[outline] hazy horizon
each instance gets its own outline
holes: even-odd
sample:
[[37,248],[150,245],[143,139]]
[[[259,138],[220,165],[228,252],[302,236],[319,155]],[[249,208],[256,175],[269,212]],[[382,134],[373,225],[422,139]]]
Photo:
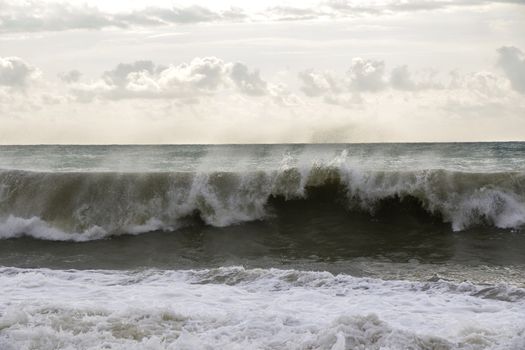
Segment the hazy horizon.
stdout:
[[20,143],[0,144],[7,147],[11,146],[16,147],[21,146],[240,146],[244,145],[248,146],[252,145],[256,146],[275,145],[348,145],[399,144],[474,144],[497,143],[501,144],[508,143],[525,143],[525,140],[506,140],[502,141],[498,140],[490,140],[486,141],[408,141],[404,142],[390,141],[364,142],[298,142],[266,143],[259,142],[247,143]]

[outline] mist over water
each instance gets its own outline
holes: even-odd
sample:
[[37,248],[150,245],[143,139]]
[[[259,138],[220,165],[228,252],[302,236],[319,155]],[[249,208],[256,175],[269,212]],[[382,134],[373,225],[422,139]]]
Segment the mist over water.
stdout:
[[159,146],[0,146],[0,267],[0,295],[6,296],[0,304],[0,348],[98,348],[102,342],[111,348],[175,348],[354,349],[519,349],[525,345],[525,234],[525,143],[475,143],[467,144],[406,144]]
[[46,172],[151,172],[174,171],[218,171],[263,170],[278,169],[283,166],[310,165],[317,163],[333,163],[338,161],[372,170],[437,169],[477,172],[521,171],[525,170],[524,143],[519,142],[492,143],[461,143],[327,144],[238,145],[62,145],[0,146],[0,169],[6,170],[10,169]]

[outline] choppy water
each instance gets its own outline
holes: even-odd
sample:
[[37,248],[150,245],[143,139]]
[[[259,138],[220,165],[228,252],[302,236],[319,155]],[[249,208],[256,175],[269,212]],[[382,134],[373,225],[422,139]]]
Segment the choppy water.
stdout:
[[525,349],[525,143],[460,143],[450,144],[273,145],[177,146],[0,146],[0,267],[0,349],[102,348],[144,348],[385,349]]

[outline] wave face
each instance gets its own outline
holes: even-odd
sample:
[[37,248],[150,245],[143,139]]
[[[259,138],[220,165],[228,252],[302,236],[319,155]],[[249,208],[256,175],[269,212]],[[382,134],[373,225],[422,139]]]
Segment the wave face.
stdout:
[[[230,151],[216,157],[208,155],[213,165],[202,166],[203,156],[165,154],[155,160],[159,164],[170,159],[169,167],[163,170],[146,171],[140,164],[140,155],[130,152],[126,167],[136,157],[139,171],[118,171],[110,168],[86,166],[85,159],[97,156],[97,152],[91,150],[80,160],[69,161],[67,168],[56,166],[44,169],[7,169],[0,172],[0,238],[13,238],[26,235],[42,239],[84,241],[122,234],[135,234],[157,230],[172,231],[199,221],[211,226],[222,227],[250,221],[269,219],[293,201],[313,202],[321,198],[336,202],[348,211],[367,212],[371,217],[383,214],[385,205],[402,207],[415,204],[427,213],[451,225],[452,230],[461,231],[480,224],[505,229],[520,229],[525,223],[525,173],[516,157],[506,161],[506,167],[486,159],[471,160],[463,153],[464,161],[459,161],[457,152],[431,164],[427,160],[414,163],[409,154],[389,163],[387,156],[370,155],[371,161],[362,152],[355,158],[348,149],[326,151],[313,148],[294,155],[287,153],[266,158],[256,155],[237,157]],[[26,151],[22,156],[11,150],[23,163],[38,158]],[[331,156],[319,159],[319,154],[325,153]],[[0,164],[7,168],[10,163],[4,160]],[[182,165],[186,167],[184,171],[174,170]],[[234,167],[237,160],[244,165]],[[65,153],[59,159],[68,159]],[[444,164],[449,168],[438,168]]]
[[406,198],[415,199],[424,210],[450,224],[455,232],[480,224],[492,225],[501,228],[520,228],[525,222],[525,173],[470,173],[435,170],[378,172],[329,167],[313,167],[308,170],[293,168],[280,171],[235,173],[220,172],[203,173],[41,173],[18,171],[0,172],[0,211],[4,219],[0,225],[0,231],[3,239],[24,235],[53,240],[90,240],[123,233],[134,234],[157,230],[175,230],[189,223],[189,219],[197,217],[209,225],[221,227],[253,220],[264,220],[272,211],[272,200],[278,198],[284,201],[301,200],[307,201],[314,196],[329,196],[349,210],[365,210],[373,216],[386,200],[395,200],[400,206]]

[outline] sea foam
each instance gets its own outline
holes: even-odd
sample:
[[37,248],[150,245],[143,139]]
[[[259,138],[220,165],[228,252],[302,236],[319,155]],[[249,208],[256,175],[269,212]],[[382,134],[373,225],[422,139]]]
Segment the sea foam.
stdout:
[[155,270],[135,271],[19,269],[15,268],[0,268],[0,348],[7,349],[104,348],[123,349],[401,349],[519,349],[525,345],[525,300],[521,297],[511,300],[494,296],[524,291],[515,287],[501,285],[490,294],[483,292],[489,286],[478,286],[470,283],[390,281],[318,272],[271,269],[245,269],[241,267],[223,267],[208,270],[166,271]]

